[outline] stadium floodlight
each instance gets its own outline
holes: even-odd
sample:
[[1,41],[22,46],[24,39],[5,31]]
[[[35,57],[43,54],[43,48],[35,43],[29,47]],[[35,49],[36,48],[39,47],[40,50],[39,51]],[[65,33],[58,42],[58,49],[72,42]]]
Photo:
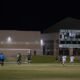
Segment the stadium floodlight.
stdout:
[[43,53],[43,49],[44,43],[43,39],[40,40],[41,50],[42,55]]
[[7,38],[7,42],[10,43],[12,42],[12,38],[10,36]]
[[44,43],[42,39],[41,39],[40,43],[42,47],[44,44]]

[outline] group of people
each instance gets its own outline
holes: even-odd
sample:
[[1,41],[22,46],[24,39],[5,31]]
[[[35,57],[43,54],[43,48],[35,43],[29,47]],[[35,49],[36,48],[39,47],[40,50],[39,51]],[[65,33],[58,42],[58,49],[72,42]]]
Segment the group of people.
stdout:
[[[6,58],[4,54],[1,52],[0,55],[0,63],[2,67],[4,64],[5,58]],[[17,56],[17,60],[16,58],[17,64],[21,64],[22,62],[22,57],[21,53],[18,53]],[[31,53],[27,55],[26,58],[28,63],[31,63],[32,57]]]
[[[20,64],[22,63],[22,57],[21,53],[18,53],[17,56],[17,63]],[[26,56],[27,62],[30,63],[31,63],[32,57],[31,53],[27,55]]]
[[[68,56],[64,55],[59,57],[59,61],[61,61],[63,65],[66,61],[67,57]],[[75,58],[72,54],[70,57],[70,63],[73,63]]]
[[[61,62],[64,66],[65,62],[66,64],[67,56],[64,55],[62,56],[57,57],[57,60],[61,61]],[[0,53],[0,63],[2,67],[4,65],[5,55],[2,53]],[[17,56],[17,61],[16,59],[17,63],[17,64],[21,64],[22,62],[22,57],[21,53],[18,53]],[[32,59],[32,56],[30,52],[27,56],[26,54],[26,57],[27,63],[31,63]],[[70,57],[70,63],[73,63],[75,58],[72,54]]]

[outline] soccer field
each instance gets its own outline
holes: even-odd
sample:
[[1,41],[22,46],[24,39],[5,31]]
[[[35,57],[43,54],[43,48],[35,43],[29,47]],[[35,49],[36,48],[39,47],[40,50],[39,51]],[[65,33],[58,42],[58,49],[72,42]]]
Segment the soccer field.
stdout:
[[56,63],[55,64],[51,64],[45,63],[47,64],[23,64],[19,65],[15,64],[5,64],[4,66],[0,66],[0,80],[80,80],[80,64],[78,63],[70,64],[68,63],[64,65]]

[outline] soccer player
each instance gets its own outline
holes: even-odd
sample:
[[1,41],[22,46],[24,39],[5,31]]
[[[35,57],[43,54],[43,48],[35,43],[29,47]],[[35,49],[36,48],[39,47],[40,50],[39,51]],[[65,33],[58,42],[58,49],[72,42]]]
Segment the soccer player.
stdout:
[[27,57],[28,57],[28,63],[31,63],[32,57],[31,53],[30,55],[29,53]]
[[74,55],[70,56],[70,63],[73,63],[74,61],[74,56],[72,56]]
[[20,64],[21,64],[21,60],[22,56],[19,52],[17,55],[17,63]]
[[30,50],[27,56],[28,62],[29,63],[31,63],[32,59],[32,55],[31,50]]
[[62,62],[63,66],[66,61],[66,56],[64,54],[62,57]]
[[3,53],[0,53],[0,63],[2,67],[4,64],[5,57]]

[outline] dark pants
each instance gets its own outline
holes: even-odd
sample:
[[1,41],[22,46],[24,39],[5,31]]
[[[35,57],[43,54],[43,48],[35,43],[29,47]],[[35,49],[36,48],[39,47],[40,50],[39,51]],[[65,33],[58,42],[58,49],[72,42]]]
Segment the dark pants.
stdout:
[[0,59],[0,63],[2,67],[4,64],[4,59]]
[[18,65],[19,64],[21,64],[21,59],[19,57],[17,60]]
[[31,59],[29,57],[28,59],[28,63],[31,63]]

